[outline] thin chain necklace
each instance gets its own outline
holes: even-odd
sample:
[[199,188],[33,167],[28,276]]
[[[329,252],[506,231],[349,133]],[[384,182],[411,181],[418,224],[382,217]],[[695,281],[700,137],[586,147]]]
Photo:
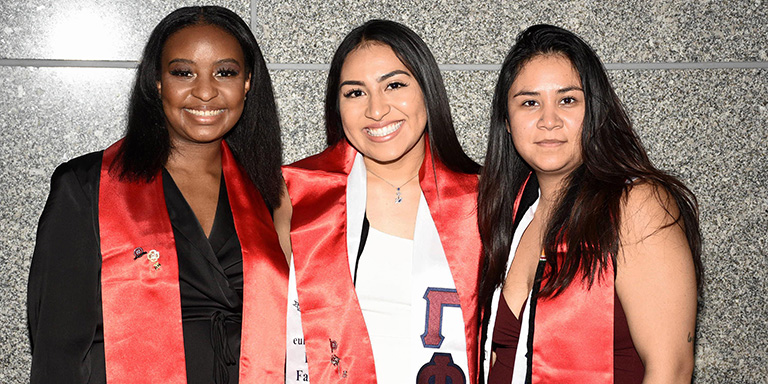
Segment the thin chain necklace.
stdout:
[[417,176],[418,176],[418,173],[417,173],[405,182],[399,186],[397,186],[391,183],[382,177],[378,175],[372,171],[368,169],[367,170],[368,172],[380,179],[392,187],[396,189],[396,193],[395,204],[399,204],[403,201],[402,200],[401,188],[407,184],[411,181]]

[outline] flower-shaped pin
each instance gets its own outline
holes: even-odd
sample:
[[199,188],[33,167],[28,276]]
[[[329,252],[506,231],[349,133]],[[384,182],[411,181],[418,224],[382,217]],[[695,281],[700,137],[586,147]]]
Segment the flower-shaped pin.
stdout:
[[158,261],[160,256],[159,252],[153,249],[148,252],[147,256],[148,260],[152,263],[155,270],[156,270],[160,269],[161,265]]

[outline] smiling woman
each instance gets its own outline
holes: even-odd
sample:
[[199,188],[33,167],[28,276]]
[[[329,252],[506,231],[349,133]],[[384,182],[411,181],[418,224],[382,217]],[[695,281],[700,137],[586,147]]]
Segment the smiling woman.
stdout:
[[283,168],[293,207],[291,235],[296,292],[302,313],[289,309],[290,339],[304,339],[298,351],[289,351],[288,376],[320,383],[336,382],[341,379],[356,383],[477,382],[477,290],[480,250],[475,208],[478,165],[463,152],[456,137],[439,68],[424,42],[409,28],[391,21],[371,20],[347,34],[332,59],[327,85],[325,110],[328,150]]
[[[423,94],[419,85],[405,65],[401,62],[390,47],[384,44],[372,42],[355,50],[349,54],[342,68],[339,105],[339,110],[345,135],[352,145],[365,155],[367,170],[373,171],[385,164],[400,163],[410,163],[414,165],[410,173],[414,175],[424,155],[424,141],[427,116]],[[383,168],[377,173],[386,173]]]
[[161,98],[172,145],[178,149],[180,145],[208,143],[220,139],[233,127],[241,115],[244,107],[245,96],[250,88],[250,73],[243,70],[244,56],[239,43],[232,35],[219,27],[211,25],[198,25],[185,28],[171,35],[164,47],[162,56],[161,77],[157,84]]
[[[53,175],[50,196],[40,221],[29,281],[28,310],[32,355],[31,383],[201,383],[284,382],[286,299],[289,270],[281,244],[287,244],[287,231],[275,232],[288,226],[276,219],[288,204],[281,204],[280,133],[269,74],[255,39],[242,18],[222,7],[189,7],[176,10],[161,21],[152,32],[140,63],[130,105],[126,136],[104,151],[88,154],[61,165]],[[241,344],[241,339],[261,341]]]

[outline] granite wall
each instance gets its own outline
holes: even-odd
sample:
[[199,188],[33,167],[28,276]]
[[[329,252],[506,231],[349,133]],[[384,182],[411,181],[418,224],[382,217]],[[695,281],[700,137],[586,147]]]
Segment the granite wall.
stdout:
[[[730,2],[701,0],[651,1],[581,1],[507,2],[480,0],[382,1],[215,0],[209,3],[230,7],[250,22],[270,66],[283,126],[286,163],[323,149],[322,112],[323,86],[332,51],[346,32],[369,18],[389,18],[408,24],[425,39],[442,65],[461,142],[474,159],[483,160],[490,99],[499,64],[519,31],[532,23],[549,22],[575,31],[591,43],[608,66],[610,75],[656,165],[680,176],[699,197],[704,242],[705,287],[701,297],[696,338],[695,383],[768,383],[768,187],[768,130],[768,7],[759,0]],[[121,136],[126,117],[124,112],[140,51],[152,27],[171,10],[197,1],[118,0],[93,2],[84,0],[0,1],[0,226],[0,383],[26,383],[30,361],[25,309],[27,275],[34,244],[36,225],[49,189],[49,178],[56,165],[79,154],[102,149]]]

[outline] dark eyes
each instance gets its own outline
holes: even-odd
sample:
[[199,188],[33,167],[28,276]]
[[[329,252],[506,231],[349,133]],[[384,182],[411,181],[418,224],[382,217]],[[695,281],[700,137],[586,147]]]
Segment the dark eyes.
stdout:
[[343,94],[344,97],[347,98],[356,98],[361,96],[364,94],[362,90],[358,89],[351,89]]
[[[235,77],[239,75],[239,71],[235,69],[225,68],[217,70],[214,74],[215,77]],[[194,77],[195,75],[192,70],[186,69],[174,69],[169,71],[170,75],[177,77]]]
[[221,69],[216,72],[216,76],[221,77],[234,77],[238,76],[239,73],[240,72],[234,69]]
[[169,72],[172,76],[181,77],[189,77],[193,76],[192,72],[190,70],[182,69],[173,69],[175,70],[170,70]]
[[[344,98],[355,98],[363,96],[366,93],[361,89],[355,88],[347,91],[342,94]],[[387,84],[386,89],[389,90],[396,90],[401,88],[405,88],[409,85],[402,82],[394,81]]]
[[[560,100],[560,104],[567,105],[573,104],[578,102],[578,101],[575,97],[567,96]],[[535,100],[526,100],[521,103],[522,106],[527,107],[534,107],[538,105],[538,102]]]
[[399,82],[395,81],[395,82],[390,83],[387,85],[387,89],[397,89],[405,87],[407,87],[407,85],[401,82]]

